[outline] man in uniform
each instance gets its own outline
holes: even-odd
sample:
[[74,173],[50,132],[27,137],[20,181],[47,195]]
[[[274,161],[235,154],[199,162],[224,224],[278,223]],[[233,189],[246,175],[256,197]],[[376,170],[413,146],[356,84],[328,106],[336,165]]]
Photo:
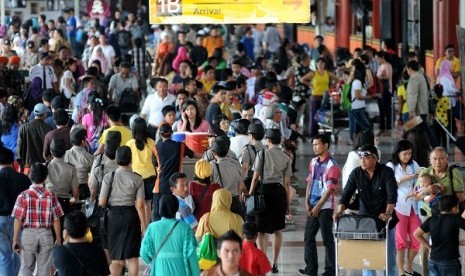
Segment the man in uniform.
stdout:
[[255,161],[256,156],[259,151],[266,149],[266,148],[261,141],[264,136],[264,129],[262,124],[255,124],[251,123],[248,128],[248,132],[249,144],[245,145],[240,159],[242,170],[242,175],[244,183],[249,190],[251,182],[253,173],[251,169]]
[[307,218],[304,237],[305,245],[305,258],[306,268],[298,271],[300,275],[317,275],[318,271],[318,259],[316,243],[316,236],[320,227],[326,254],[325,261],[325,271],[322,275],[329,276],[335,275],[335,249],[334,238],[332,232],[333,224],[333,220],[332,216],[335,208],[335,197],[341,175],[341,170],[335,160],[331,156],[329,150],[330,144],[330,140],[328,136],[324,134],[318,134],[312,139],[313,150],[316,156],[311,162],[309,168],[309,175],[307,179],[306,198],[305,202]]
[[92,164],[94,160],[94,156],[85,150],[86,141],[86,137],[87,131],[83,128],[76,128],[71,131],[70,135],[70,139],[73,146],[70,150],[67,151],[64,158],[65,162],[67,162],[75,166],[77,174],[79,186],[79,192],[80,200],[89,197],[90,193],[88,182],[88,174],[90,173]]
[[53,67],[50,65],[53,60],[52,56],[48,52],[44,52],[40,54],[40,59],[39,63],[34,66],[30,69],[29,78],[30,80],[34,80],[34,78],[39,77],[42,81],[42,88],[43,90],[51,88],[58,92],[58,85],[57,78],[54,71]]

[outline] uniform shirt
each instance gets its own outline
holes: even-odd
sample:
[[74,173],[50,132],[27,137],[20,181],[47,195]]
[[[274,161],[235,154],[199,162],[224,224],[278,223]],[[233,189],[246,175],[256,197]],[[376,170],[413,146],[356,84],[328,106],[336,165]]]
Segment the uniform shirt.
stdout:
[[114,103],[118,103],[120,99],[122,92],[127,88],[131,88],[134,92],[135,93],[138,89],[139,87],[138,82],[136,76],[130,73],[128,77],[125,79],[122,78],[120,73],[117,73],[112,76],[110,80],[108,90],[112,90],[111,97],[111,98]]
[[[211,147],[204,152],[202,159],[207,161],[210,162],[214,160],[215,160]],[[235,159],[237,158],[235,154],[235,153],[230,150],[228,150],[226,157],[230,158]]]
[[125,126],[111,126],[111,127],[105,130],[104,131],[101,136],[99,140],[99,144],[105,144],[107,134],[111,131],[117,131],[121,133],[121,141],[120,146],[126,145],[127,142],[131,139],[132,139],[132,134],[130,130]]
[[47,165],[48,175],[45,187],[54,193],[57,197],[62,198],[69,198],[70,191],[74,188],[78,187],[78,180],[76,170],[74,166],[65,162],[63,158],[55,158]]
[[[52,66],[45,66],[45,74],[46,78],[45,81],[46,89],[53,88],[53,83],[57,82],[57,78]],[[44,68],[44,66],[39,63],[30,69],[29,78],[32,81],[34,78],[38,77],[42,80],[42,84],[44,80],[43,78],[44,72],[43,74]],[[43,83],[42,86],[43,88]]]
[[10,167],[5,167],[0,170],[0,216],[10,216],[14,206],[15,201],[20,193],[28,189],[31,184],[31,182],[28,177],[23,174],[17,173]]
[[92,192],[93,189],[97,189],[99,190],[104,177],[107,173],[115,171],[119,167],[114,159],[113,160],[109,159],[106,155],[102,154],[101,155],[95,158],[94,160],[89,178],[89,188]]
[[275,145],[273,145],[268,149],[257,154],[252,170],[259,173],[260,176],[262,172],[262,167],[264,163],[264,175],[260,177],[264,180],[264,184],[268,184],[277,183],[282,184],[285,176],[292,176],[292,168],[291,164],[292,162],[288,155],[286,155],[282,149]]
[[241,164],[248,164],[249,169],[249,176],[252,176],[253,171],[252,173],[251,169],[255,161],[257,153],[262,150],[265,150],[266,148],[261,141],[256,141],[252,144],[248,144],[244,146],[240,157],[239,160]]
[[176,100],[175,96],[171,94],[167,94],[165,98],[163,99],[159,96],[157,92],[147,97],[142,108],[141,113],[142,114],[147,116],[147,122],[151,125],[158,127],[164,120],[163,115],[161,111],[164,106],[170,105]]
[[239,267],[246,271],[250,272],[253,275],[265,275],[271,271],[271,266],[269,261],[263,251],[259,249],[255,246],[254,242],[250,241],[245,241],[245,239],[242,243],[242,252],[241,257],[239,261]]
[[155,146],[155,143],[153,139],[148,138],[146,143],[142,151],[137,148],[135,139],[130,140],[125,144],[131,149],[132,155],[132,168],[134,172],[140,174],[144,180],[152,176],[156,176],[155,168],[152,162],[153,150]]
[[134,206],[137,199],[144,199],[145,194],[143,181],[141,176],[132,172],[129,168],[118,168],[114,174],[113,182],[110,183],[111,179],[113,173],[109,173],[105,175],[102,185],[100,196],[102,198],[107,198],[109,191],[110,184],[112,186],[111,193],[107,205],[112,206]]
[[92,164],[94,160],[94,156],[86,151],[83,147],[74,146],[69,150],[67,151],[64,157],[64,161],[74,165],[76,170],[79,184],[86,184],[87,186],[88,180],[88,174],[90,173]]
[[227,158],[229,157],[224,157],[219,160],[210,162],[212,166],[213,172],[212,178],[213,182],[219,183],[223,188],[231,192],[233,196],[238,196],[238,190],[239,186],[242,181],[241,165],[237,159]]
[[55,194],[39,184],[32,184],[29,188],[20,194],[17,199],[11,216],[21,221],[23,228],[51,228],[54,220],[57,220],[64,215],[63,211]]

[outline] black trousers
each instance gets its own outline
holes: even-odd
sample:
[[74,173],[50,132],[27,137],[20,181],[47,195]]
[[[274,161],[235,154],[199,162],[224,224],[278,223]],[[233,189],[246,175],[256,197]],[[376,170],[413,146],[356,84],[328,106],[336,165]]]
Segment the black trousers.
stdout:
[[[384,89],[382,93],[382,98],[378,100],[378,104],[380,111],[379,122],[380,130],[391,130],[392,128],[392,94],[390,93],[388,89]],[[385,85],[389,85],[387,83],[387,81]]]

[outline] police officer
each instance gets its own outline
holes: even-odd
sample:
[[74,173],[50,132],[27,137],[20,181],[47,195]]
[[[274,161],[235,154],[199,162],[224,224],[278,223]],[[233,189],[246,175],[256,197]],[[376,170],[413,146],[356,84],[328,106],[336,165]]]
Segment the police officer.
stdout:
[[263,139],[264,135],[264,129],[262,124],[250,124],[248,128],[248,135],[249,143],[243,147],[242,154],[240,158],[240,162],[242,167],[242,175],[244,183],[249,190],[253,174],[252,167],[254,163],[257,153],[262,150],[266,149],[261,140]]
[[[216,137],[221,136],[226,136],[226,135],[223,130],[217,127],[212,127],[207,134],[209,147],[204,153],[202,157],[202,159],[207,161],[210,162],[213,160],[215,160],[211,147]],[[228,150],[227,156],[232,158],[237,159],[236,155],[230,150]]]
[[73,147],[65,153],[64,161],[69,163],[75,166],[78,178],[79,188],[79,194],[81,200],[90,196],[90,192],[88,184],[88,175],[91,170],[91,167],[94,160],[94,156],[85,150],[86,141],[86,137],[87,131],[83,128],[76,128],[71,131],[70,135],[70,139]]
[[[64,156],[66,152],[66,141],[63,139],[54,138],[50,145],[50,149],[53,159],[47,164],[48,176],[45,187],[56,194],[65,215],[71,211],[71,206],[79,197],[78,179],[76,170],[74,166],[64,161]],[[72,191],[73,197],[70,199],[70,191]]]
[[[285,216],[289,211],[289,202],[288,202],[290,186],[290,178],[292,175],[291,159],[283,151],[279,146],[281,142],[281,133],[279,129],[268,129],[265,133],[265,145],[269,148],[258,153],[252,169],[254,173],[249,193],[251,196],[257,189],[264,195],[266,210],[257,214],[256,219],[258,227],[258,248],[265,252],[267,243],[266,234],[274,234],[273,245],[273,259],[272,273],[278,273],[277,262],[282,242],[282,231],[285,227]],[[262,181],[262,187],[257,187],[259,177]]]
[[215,138],[211,148],[215,159],[210,162],[212,166],[213,172],[212,178],[214,183],[218,183],[225,189],[231,192],[232,198],[231,211],[239,215],[244,219],[244,209],[239,196],[246,191],[242,178],[241,166],[238,160],[227,156],[231,142],[227,136],[219,136]]

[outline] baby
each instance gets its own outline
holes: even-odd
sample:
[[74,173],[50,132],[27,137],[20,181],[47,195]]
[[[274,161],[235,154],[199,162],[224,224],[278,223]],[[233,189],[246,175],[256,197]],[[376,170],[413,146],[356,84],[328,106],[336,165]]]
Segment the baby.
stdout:
[[[444,186],[438,183],[437,179],[433,176],[427,173],[421,173],[418,177],[417,183],[412,193],[409,193],[406,198],[406,199],[413,197],[417,201],[421,201],[420,206],[420,214],[423,216],[431,216],[431,206],[440,200],[441,194],[444,190]],[[430,189],[431,186],[431,193],[425,192]]]

